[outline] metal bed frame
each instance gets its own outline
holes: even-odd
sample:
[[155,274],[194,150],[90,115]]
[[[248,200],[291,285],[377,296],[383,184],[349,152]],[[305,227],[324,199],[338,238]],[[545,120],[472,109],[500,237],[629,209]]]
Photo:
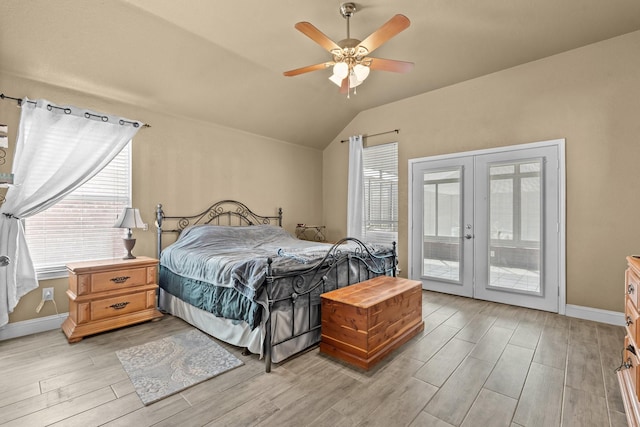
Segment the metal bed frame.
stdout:
[[[267,261],[267,267],[265,288],[268,307],[268,315],[265,327],[264,355],[266,372],[271,372],[272,352],[275,347],[302,336],[316,332],[322,327],[319,317],[313,318],[311,304],[319,304],[319,294],[366,280],[379,275],[396,275],[397,258],[395,241],[391,251],[376,255],[360,240],[347,237],[332,245],[322,260],[310,265],[306,268],[293,271],[275,271],[272,266],[273,261],[270,257]],[[250,225],[267,224],[282,226],[282,209],[278,208],[278,216],[264,216],[253,213],[245,204],[232,200],[224,200],[214,204],[199,214],[188,216],[165,216],[161,203],[157,205],[156,214],[157,240],[158,258],[162,250],[162,233],[180,233],[188,226],[201,224],[246,226]],[[279,340],[272,340],[272,308],[277,307],[291,310],[291,334]],[[306,305],[301,303],[306,303],[308,314],[305,325],[296,325],[296,310]],[[278,285],[288,281],[293,290],[288,296],[277,296]],[[166,220],[176,221],[176,228],[166,229],[162,228]],[[350,251],[344,250],[345,243],[350,243]]]

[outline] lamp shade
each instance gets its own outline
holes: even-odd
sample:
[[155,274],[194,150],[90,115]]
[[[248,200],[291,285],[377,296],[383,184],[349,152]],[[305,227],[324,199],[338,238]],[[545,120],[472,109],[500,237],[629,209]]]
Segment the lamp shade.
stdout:
[[336,62],[333,68],[333,74],[337,76],[338,78],[343,79],[347,77],[350,69],[347,63],[343,62]]
[[356,64],[353,69],[354,72],[357,78],[360,82],[363,82],[368,76],[370,71],[370,67],[360,64]]
[[116,228],[143,228],[144,224],[139,213],[139,209],[135,208],[125,207],[122,211],[113,227]]
[[358,79],[355,73],[351,73],[349,77],[349,86],[350,88],[354,88],[360,85],[363,81]]
[[335,74],[329,77],[330,82],[331,81],[339,87],[341,87],[343,79]]

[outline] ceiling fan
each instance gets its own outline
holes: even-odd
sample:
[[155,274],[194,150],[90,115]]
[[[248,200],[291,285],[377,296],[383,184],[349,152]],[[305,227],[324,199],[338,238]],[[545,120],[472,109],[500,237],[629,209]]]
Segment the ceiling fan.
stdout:
[[410,26],[410,21],[405,15],[397,14],[362,41],[350,37],[350,18],[356,13],[356,5],[350,2],[341,4],[340,11],[341,15],[347,20],[347,38],[335,43],[309,22],[298,22],[294,27],[310,38],[329,52],[333,56],[333,60],[284,72],[284,76],[295,76],[309,72],[333,67],[333,74],[329,79],[340,87],[340,91],[349,97],[349,91],[362,83],[369,74],[370,70],[378,70],[405,73],[410,71],[415,64],[410,62],[368,57],[368,55],[387,41]]

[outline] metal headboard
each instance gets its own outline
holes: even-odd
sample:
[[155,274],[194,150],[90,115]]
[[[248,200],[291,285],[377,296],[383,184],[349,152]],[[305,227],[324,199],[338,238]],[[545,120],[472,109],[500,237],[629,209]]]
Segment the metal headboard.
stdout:
[[[282,225],[282,208],[278,208],[278,216],[265,216],[259,215],[250,210],[246,205],[240,202],[232,200],[224,200],[215,203],[200,213],[189,216],[165,216],[161,203],[157,205],[156,212],[157,242],[157,255],[160,256],[162,249],[162,233],[175,233],[179,234],[187,227],[191,225],[201,225],[206,224],[215,225],[246,226],[264,224],[276,224],[281,227]],[[162,229],[165,221],[170,221],[174,224],[173,228]]]

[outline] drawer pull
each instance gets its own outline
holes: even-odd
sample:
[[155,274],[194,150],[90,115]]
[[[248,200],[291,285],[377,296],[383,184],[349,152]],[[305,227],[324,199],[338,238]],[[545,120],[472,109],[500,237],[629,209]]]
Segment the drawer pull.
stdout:
[[629,284],[628,287],[628,294],[630,295],[634,293],[634,288],[632,284]]
[[119,276],[110,279],[111,281],[117,284],[121,284],[126,282],[130,277],[131,276]]
[[126,302],[122,302],[110,305],[110,307],[115,309],[117,310],[125,308],[129,303],[127,300]]
[[624,359],[619,367],[615,369],[615,372],[618,372],[624,369],[629,369],[633,367],[633,362],[632,364],[631,358],[627,358],[626,361]]
[[630,358],[627,358],[626,362],[623,363],[623,368],[625,369],[629,369],[633,367],[633,364]]
[[629,316],[627,316],[626,319],[626,326],[631,326],[629,325],[633,324],[633,322]]

